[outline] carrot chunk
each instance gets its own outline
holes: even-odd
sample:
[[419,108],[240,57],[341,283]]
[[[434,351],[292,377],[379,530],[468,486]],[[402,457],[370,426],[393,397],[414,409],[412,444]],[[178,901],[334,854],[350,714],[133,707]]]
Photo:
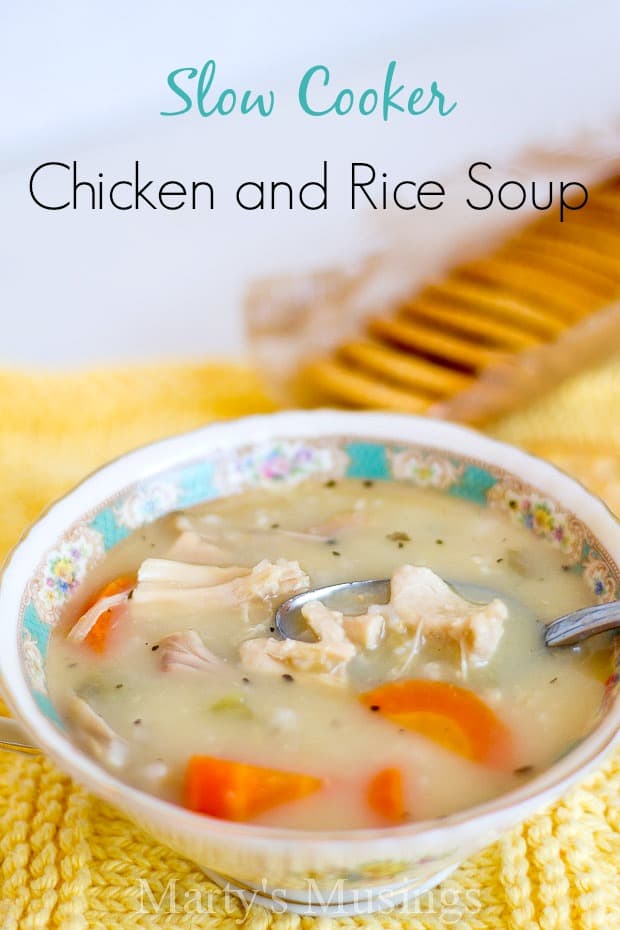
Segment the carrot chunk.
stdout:
[[391,822],[401,822],[406,818],[407,814],[405,807],[402,773],[397,767],[390,767],[379,771],[370,781],[367,790],[367,803],[372,810]]
[[[99,617],[95,624],[84,639],[84,643],[94,652],[100,655],[106,653],[112,631],[122,611],[123,605],[104,611]],[[122,575],[106,584],[87,605],[86,610],[105,598],[131,591],[137,583],[137,576],[133,575]]]
[[278,805],[303,798],[319,790],[322,786],[322,780],[317,777],[262,767],[234,761],[199,755],[190,758],[186,771],[185,786],[185,806],[191,810],[219,818],[236,821],[247,821]]
[[436,742],[445,748],[466,758],[493,768],[509,768],[512,755],[512,738],[509,730],[500,718],[474,692],[451,683],[428,680],[401,680],[385,684],[361,695],[360,699],[364,705],[385,716],[399,726],[416,732]]

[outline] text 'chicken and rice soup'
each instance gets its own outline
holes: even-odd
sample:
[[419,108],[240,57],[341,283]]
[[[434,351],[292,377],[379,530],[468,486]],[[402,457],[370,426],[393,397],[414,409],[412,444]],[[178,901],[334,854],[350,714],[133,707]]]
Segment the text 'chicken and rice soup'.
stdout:
[[[561,553],[498,511],[402,482],[310,479],[293,487],[254,489],[167,516],[134,533],[110,551],[91,576],[51,638],[48,675],[53,701],[80,745],[128,783],[197,812],[225,819],[307,829],[369,828],[439,817],[483,802],[519,786],[555,761],[592,728],[612,659],[605,637],[571,649],[547,650],[542,641],[543,622],[592,602],[593,596],[578,573],[567,571]],[[339,581],[391,578],[389,603],[351,605],[341,611],[315,600],[302,608],[310,634],[305,641],[280,639],[274,624],[275,609],[293,594]]]

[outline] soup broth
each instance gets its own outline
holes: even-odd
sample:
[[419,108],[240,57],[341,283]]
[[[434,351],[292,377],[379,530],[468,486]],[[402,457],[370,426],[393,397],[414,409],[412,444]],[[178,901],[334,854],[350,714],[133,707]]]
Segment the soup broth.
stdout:
[[[605,639],[571,649],[547,650],[541,637],[544,622],[593,601],[580,576],[564,569],[561,553],[512,522],[504,513],[398,482],[312,479],[293,487],[253,490],[172,514],[141,529],[112,549],[95,571],[51,639],[48,676],[53,700],[82,745],[124,780],[165,799],[214,816],[304,829],[363,828],[443,816],[508,792],[550,765],[591,728],[611,662]],[[275,608],[295,591],[365,578],[393,578],[389,605],[359,605],[353,617],[327,607],[308,612],[309,642],[280,641],[274,627]]]

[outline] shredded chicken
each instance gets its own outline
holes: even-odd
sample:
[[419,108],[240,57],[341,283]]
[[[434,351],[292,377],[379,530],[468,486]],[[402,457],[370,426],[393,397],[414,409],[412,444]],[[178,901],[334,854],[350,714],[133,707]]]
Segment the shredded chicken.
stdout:
[[275,540],[290,539],[301,541],[320,542],[325,540],[312,531],[306,532],[290,530],[278,527],[231,525],[222,526],[213,522],[209,515],[201,517],[194,514],[180,513],[176,518],[175,523],[176,527],[183,532],[190,532],[198,536],[207,543],[218,545],[226,544],[239,546],[253,541],[258,542],[271,538]]
[[428,568],[404,565],[395,572],[391,581],[391,599],[387,605],[371,605],[365,614],[349,616],[328,607],[320,601],[311,601],[302,607],[302,613],[317,638],[317,642],[305,642],[289,639],[283,641],[272,638],[262,638],[246,641],[241,648],[241,661],[246,668],[276,674],[287,668],[307,672],[327,674],[331,680],[344,681],[347,665],[360,649],[376,649],[383,638],[387,627],[410,635],[403,673],[417,653],[425,636],[446,637],[459,644],[463,663],[484,664],[493,656],[503,633],[503,625],[507,615],[506,605],[497,599],[486,605],[473,604],[462,598]]
[[223,566],[230,564],[232,557],[231,550],[201,537],[199,533],[188,530],[179,535],[166,554],[168,559],[206,565]]
[[75,726],[79,737],[89,751],[100,761],[114,768],[121,768],[125,765],[128,755],[128,746],[125,740],[116,734],[100,714],[95,711],[84,699],[74,694],[69,701],[67,709],[69,718]]
[[240,655],[242,665],[248,670],[280,675],[289,671],[297,671],[307,673],[324,673],[320,680],[328,680],[342,684],[346,676],[346,665],[356,652],[356,647],[348,641],[331,641],[304,642],[291,639],[279,640],[269,637],[248,640],[241,644]]
[[293,594],[308,588],[310,583],[309,577],[301,568],[297,561],[289,561],[285,559],[279,559],[274,563],[264,560],[254,566],[249,577],[237,581],[237,593],[245,599],[258,598],[265,600],[292,596]]
[[246,641],[242,644],[240,652],[242,665],[249,670],[258,671],[274,674],[281,674],[288,669],[308,673],[320,673],[323,680],[342,683],[346,676],[346,665],[357,652],[355,645],[348,639],[342,625],[342,614],[331,610],[319,602],[309,602],[302,611],[308,622],[309,627],[317,637],[317,642],[306,642],[290,639],[260,638]]
[[280,559],[275,562],[263,560],[251,569],[235,566],[220,568],[155,559],[145,561],[140,569],[137,586],[133,596],[136,603],[146,603],[167,601],[199,607],[217,607],[240,606],[255,600],[266,602],[287,597],[308,587],[309,579],[297,562]]
[[391,597],[386,616],[388,623],[399,624],[408,630],[415,630],[417,636],[445,636],[459,643],[465,661],[478,665],[485,664],[493,656],[500,642],[508,612],[506,605],[498,598],[485,605],[471,603],[461,597],[437,575],[429,569],[421,566],[403,565],[394,574],[391,580]]
[[231,583],[241,577],[250,575],[250,569],[234,566],[226,568],[204,565],[196,565],[164,559],[148,559],[143,562],[138,574],[138,585],[133,593],[134,603],[171,602],[193,606],[199,606],[208,604],[225,606],[235,604]]
[[309,601],[301,610],[303,616],[307,621],[310,628],[320,641],[327,642],[343,642],[348,639],[343,627],[343,614],[326,606],[320,601]]
[[242,665],[249,670],[275,674],[293,670],[308,673],[322,673],[326,676],[325,680],[343,682],[346,676],[346,665],[357,652],[356,646],[348,639],[342,624],[342,614],[331,610],[319,602],[311,602],[303,607],[303,613],[307,620],[310,628],[317,637],[317,642],[305,642],[292,639],[278,640],[272,637],[248,640],[242,644],[240,652]]
[[362,615],[350,616],[344,615],[343,620],[344,630],[351,641],[365,649],[372,650],[376,649],[383,639],[385,630],[385,619],[381,613],[368,613]]
[[67,640],[75,642],[81,642],[86,638],[102,614],[111,609],[124,603],[128,600],[129,592],[125,591],[99,600],[79,618],[67,635]]
[[385,624],[384,617],[380,614],[346,615],[339,611],[329,608],[320,601],[311,601],[302,607],[302,613],[311,629],[320,640],[333,642],[347,641],[367,649],[375,649],[379,644],[383,636]]
[[166,559],[159,559],[151,558],[145,560],[140,567],[138,575],[138,583],[168,584],[175,588],[185,588],[208,587],[222,584],[250,573],[250,569],[242,566],[234,566],[222,567],[200,564],[194,564]]
[[245,670],[267,674],[280,675],[287,670],[286,663],[273,647],[277,646],[281,641],[274,638],[259,637],[246,640],[240,645],[240,658],[241,664]]
[[215,670],[224,666],[225,662],[210,651],[204,644],[200,636],[195,630],[190,629],[167,635],[159,640],[159,652],[162,671],[185,670],[189,669],[203,671]]

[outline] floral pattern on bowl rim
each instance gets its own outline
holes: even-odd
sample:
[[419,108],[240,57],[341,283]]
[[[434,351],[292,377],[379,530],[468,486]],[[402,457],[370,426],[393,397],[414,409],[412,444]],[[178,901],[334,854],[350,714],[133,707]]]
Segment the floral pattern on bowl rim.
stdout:
[[532,531],[536,536],[542,538],[561,550],[569,562],[576,563],[580,561],[583,555],[584,537],[583,527],[574,516],[565,512],[553,501],[541,495],[512,476],[505,476],[490,489],[487,499],[489,505],[503,510],[510,514],[513,521]]
[[388,452],[388,458],[391,465],[392,478],[398,480],[409,480],[419,487],[446,490],[455,485],[463,476],[466,466],[465,461],[458,462],[444,455],[440,455],[433,451],[418,449],[401,449]]
[[121,499],[113,508],[114,516],[118,527],[132,531],[158,518],[175,509],[179,498],[179,488],[175,483],[161,480],[139,485]]
[[30,586],[30,594],[39,618],[43,622],[53,626],[66,603],[79,587],[88,572],[103,556],[106,550],[101,534],[91,527],[81,524],[71,530],[48,555],[42,567]]
[[220,494],[233,494],[250,487],[267,487],[277,484],[294,485],[318,473],[331,478],[343,477],[348,464],[348,458],[344,450],[336,443],[319,444],[313,445],[303,441],[281,440],[273,443],[265,444],[238,451],[236,455],[223,457],[215,466],[214,479]]

